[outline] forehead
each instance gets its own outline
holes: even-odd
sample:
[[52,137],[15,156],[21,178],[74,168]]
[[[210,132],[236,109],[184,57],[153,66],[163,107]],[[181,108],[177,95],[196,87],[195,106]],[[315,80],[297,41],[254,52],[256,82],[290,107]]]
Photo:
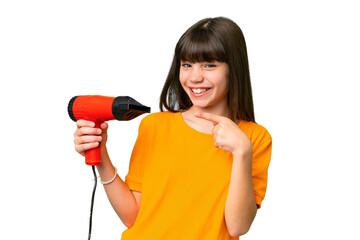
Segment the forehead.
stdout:
[[227,55],[223,46],[220,40],[213,35],[203,31],[204,32],[196,32],[187,36],[180,40],[175,53],[177,58],[177,59],[185,61],[196,62],[209,62],[214,61],[223,62],[227,62]]

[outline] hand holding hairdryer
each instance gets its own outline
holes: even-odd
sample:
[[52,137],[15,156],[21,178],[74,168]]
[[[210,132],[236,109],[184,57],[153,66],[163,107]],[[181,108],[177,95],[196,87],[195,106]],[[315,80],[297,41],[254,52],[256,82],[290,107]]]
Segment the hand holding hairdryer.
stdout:
[[[68,112],[70,117],[73,121],[82,120],[88,120],[94,122],[96,128],[99,128],[101,123],[107,121],[116,119],[121,121],[126,120],[131,120],[139,116],[144,113],[150,113],[150,107],[145,106],[136,101],[130,97],[127,96],[111,97],[96,95],[83,95],[81,96],[76,96],[71,99],[68,105]],[[101,154],[101,146],[99,145],[98,147],[85,151],[85,161],[87,165],[100,165],[101,163],[100,152]]]

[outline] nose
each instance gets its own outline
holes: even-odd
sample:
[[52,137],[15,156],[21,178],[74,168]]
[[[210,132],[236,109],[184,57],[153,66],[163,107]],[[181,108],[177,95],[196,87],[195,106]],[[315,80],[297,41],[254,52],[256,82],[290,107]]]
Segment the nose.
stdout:
[[198,67],[193,67],[192,71],[191,72],[190,81],[195,83],[199,82],[202,82],[204,78],[203,75],[202,69]]

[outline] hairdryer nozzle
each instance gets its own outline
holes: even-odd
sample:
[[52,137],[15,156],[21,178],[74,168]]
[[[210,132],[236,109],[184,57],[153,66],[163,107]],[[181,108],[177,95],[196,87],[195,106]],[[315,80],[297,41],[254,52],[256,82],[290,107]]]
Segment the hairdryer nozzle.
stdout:
[[120,96],[115,98],[113,103],[112,106],[112,112],[114,117],[118,120],[131,120],[145,113],[150,113],[150,107],[141,104],[132,98],[128,96]]

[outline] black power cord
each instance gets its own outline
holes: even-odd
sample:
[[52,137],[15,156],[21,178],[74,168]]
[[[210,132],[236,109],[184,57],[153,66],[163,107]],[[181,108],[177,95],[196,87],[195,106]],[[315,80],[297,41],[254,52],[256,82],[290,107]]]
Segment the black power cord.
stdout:
[[97,185],[97,176],[95,170],[95,166],[92,166],[92,168],[94,176],[94,185],[92,194],[91,205],[90,214],[89,229],[88,240],[92,239],[91,238],[92,221],[92,216],[94,201],[95,193]]

